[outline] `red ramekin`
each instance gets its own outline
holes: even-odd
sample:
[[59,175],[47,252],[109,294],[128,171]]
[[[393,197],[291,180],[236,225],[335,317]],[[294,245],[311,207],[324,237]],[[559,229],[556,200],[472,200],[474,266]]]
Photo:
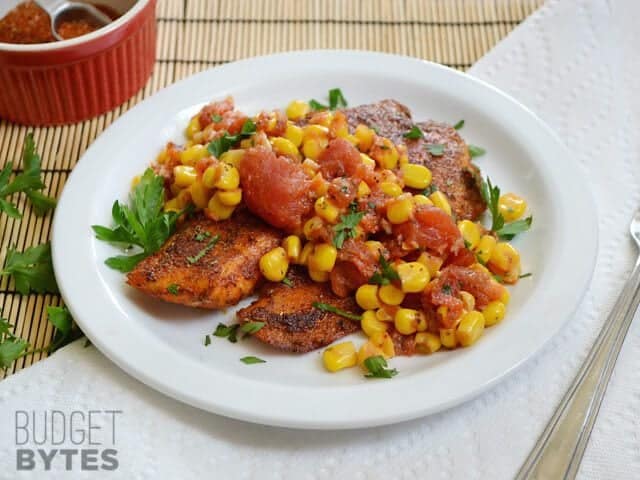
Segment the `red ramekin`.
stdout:
[[[31,125],[54,125],[78,122],[98,115],[118,106],[135,94],[147,81],[152,71],[156,53],[156,27],[155,16],[156,0],[138,0],[131,8],[114,22],[92,33],[69,40],[42,44],[24,45],[0,43],[0,117],[16,123]],[[110,1],[102,0],[103,4],[109,5]]]

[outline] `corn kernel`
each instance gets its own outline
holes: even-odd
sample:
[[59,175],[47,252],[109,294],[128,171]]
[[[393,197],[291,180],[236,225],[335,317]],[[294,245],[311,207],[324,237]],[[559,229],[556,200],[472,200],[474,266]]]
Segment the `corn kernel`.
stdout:
[[387,204],[387,208],[386,215],[388,220],[393,224],[399,224],[407,222],[412,217],[413,211],[413,204],[410,197],[406,196],[392,201]]
[[440,337],[441,345],[447,348],[451,349],[457,347],[456,328],[451,328],[449,329],[440,329],[439,333]]
[[323,227],[324,224],[323,219],[317,216],[314,216],[306,222],[303,227],[303,233],[307,239],[311,239],[313,236],[313,232]]
[[196,116],[192,117],[187,127],[186,128],[185,135],[186,133],[187,138],[192,139],[195,134],[201,130],[199,119],[199,115],[194,115]]
[[390,322],[394,321],[394,320],[395,310],[393,315],[390,314],[391,308],[386,308],[383,306],[376,310],[376,318],[382,322]]
[[333,113],[325,110],[326,111],[321,111],[316,113],[310,118],[309,123],[323,126],[329,128],[333,120]]
[[249,137],[251,138],[246,138],[240,141],[240,145],[239,143],[241,149],[247,149],[251,148],[255,146],[254,137]]
[[206,146],[198,144],[196,144],[186,149],[181,151],[179,155],[181,163],[184,165],[193,166],[199,160],[206,157],[211,156]]
[[418,189],[424,189],[431,183],[432,177],[432,173],[427,167],[420,165],[407,163],[407,164],[402,165],[400,169],[403,175],[404,182],[407,187]]
[[316,200],[314,207],[315,211],[317,215],[329,223],[336,223],[340,213],[339,209],[323,195]]
[[376,167],[376,162],[370,157],[366,154],[361,152],[360,157],[361,159],[363,164],[369,167],[374,168]]
[[231,190],[220,190],[216,192],[216,194],[222,204],[229,206],[235,206],[241,203],[242,197],[242,190],[239,188]]
[[321,153],[324,151],[328,144],[328,139],[311,139],[304,142],[303,147],[303,153],[305,157],[314,160],[318,159]]
[[265,278],[273,282],[280,282],[285,278],[289,265],[286,253],[283,247],[277,247],[261,256],[259,263],[259,267],[261,272]]
[[194,183],[197,177],[197,173],[193,167],[181,165],[174,167],[174,181],[177,186],[182,187],[187,187]]
[[169,212],[179,212],[183,209],[178,206],[178,202],[176,197],[172,199],[167,201],[164,205],[164,211]]
[[329,135],[329,129],[324,126],[312,124],[302,127],[303,133],[303,144],[308,141],[313,139],[317,139],[324,140],[328,141]]
[[365,242],[365,246],[378,257],[384,252],[384,247],[382,243],[378,241],[373,240],[369,240]]
[[329,279],[329,272],[321,271],[310,269],[308,269],[308,273],[311,279],[316,282],[321,283],[327,282]]
[[353,342],[348,341],[333,345],[325,349],[323,353],[323,363],[326,369],[331,372],[335,372],[345,368],[349,368],[355,366],[357,363],[357,354]]
[[371,148],[369,154],[378,164],[381,168],[390,170],[395,169],[398,163],[399,154],[393,142],[389,138],[378,137]]
[[361,181],[358,186],[357,191],[357,198],[360,199],[370,195],[371,191],[371,190],[367,183],[363,181]]
[[398,163],[401,167],[410,163],[408,155],[405,153],[401,153],[399,157]]
[[211,218],[217,221],[224,220],[230,218],[234,211],[235,207],[222,204],[218,196],[214,194],[209,201],[206,211]]
[[480,312],[474,311],[463,314],[456,331],[456,335],[457,341],[464,347],[472,346],[482,334],[485,326],[485,318]]
[[462,301],[464,305],[465,310],[469,311],[473,311],[475,307],[475,299],[473,295],[469,292],[465,291],[460,291],[459,294]]
[[210,188],[214,188],[219,175],[219,171],[218,167],[214,165],[215,166],[210,166],[206,168],[204,172],[202,177],[202,181],[205,187]]
[[380,331],[378,332],[374,332],[370,337],[371,342],[382,350],[383,356],[387,359],[392,358],[395,354],[395,349],[393,341],[389,334],[385,331]]
[[297,263],[301,265],[307,265],[308,263],[308,258],[311,253],[312,252],[314,247],[314,243],[312,242],[307,242],[302,249],[298,258],[298,259]]
[[300,100],[294,100],[290,102],[286,109],[286,114],[289,120],[298,120],[304,117],[309,113],[311,109],[308,103],[304,101]]
[[357,357],[357,363],[364,369],[364,363],[367,358],[375,356],[384,356],[384,353],[381,348],[369,340],[362,345],[358,352]]
[[400,305],[404,299],[405,294],[402,290],[391,284],[379,287],[378,294],[380,299],[384,303],[388,305]]
[[483,265],[479,263],[474,263],[469,267],[470,269],[475,271],[478,272],[487,273],[485,274],[491,275],[491,272]]
[[488,264],[490,271],[498,270],[498,273],[503,273],[508,272],[520,264],[520,256],[518,251],[510,244],[506,242],[498,242],[492,252]]
[[313,252],[308,256],[308,267],[310,270],[314,270],[322,272],[330,272],[334,267],[337,257],[337,248],[331,244],[325,243],[315,244]]
[[497,243],[495,237],[488,235],[483,235],[480,239],[476,248],[475,254],[478,261],[485,264],[488,262]]
[[394,319],[394,323],[396,330],[400,333],[404,335],[409,335],[414,333],[418,330],[419,316],[419,312],[417,310],[405,308],[399,308],[396,313]]
[[215,187],[220,189],[229,190],[237,189],[239,186],[239,173],[237,169],[233,166],[226,163],[221,163],[220,175],[215,183]]
[[435,353],[437,351],[441,348],[442,344],[441,340],[439,336],[432,333],[426,332],[420,332],[415,335],[415,348],[418,353],[427,354]]
[[423,251],[420,255],[416,261],[426,266],[430,276],[430,278],[434,278],[439,271],[444,261],[441,258]]
[[365,125],[359,124],[356,128],[354,134],[358,141],[358,148],[363,152],[368,152],[372,145],[374,140],[375,135],[375,131]]
[[480,227],[475,223],[469,220],[463,220],[458,223],[458,227],[461,233],[467,247],[468,248],[473,250],[477,247],[479,243],[481,238],[481,234]]
[[302,128],[296,125],[292,124],[288,124],[284,134],[284,137],[292,143],[295,147],[299,147],[302,143],[304,134]]
[[201,209],[206,208],[213,192],[204,185],[201,180],[197,180],[191,185],[190,190],[191,198],[196,207]]
[[448,307],[444,305],[442,305],[438,307],[436,311],[437,315],[443,320],[447,318],[448,312]]
[[286,138],[282,137],[273,137],[270,141],[273,147],[273,150],[280,155],[287,156],[295,159],[299,159],[300,155],[298,149],[295,144]]
[[366,310],[362,315],[361,325],[363,332],[369,337],[376,333],[382,332],[386,332],[389,325],[388,323],[380,321],[376,316],[376,313],[372,310]]
[[397,183],[389,182],[381,182],[379,185],[380,190],[385,194],[392,197],[399,197],[402,193],[402,189]]
[[414,195],[412,198],[414,204],[417,205],[433,205],[433,202],[427,197],[421,194],[417,194],[419,195]]
[[360,307],[366,310],[374,310],[380,307],[380,304],[377,297],[378,293],[378,285],[372,285],[364,284],[359,287],[356,292],[355,297],[356,301]]
[[433,203],[434,205],[444,211],[450,216],[452,212],[451,207],[447,198],[445,194],[441,191],[437,191],[430,194],[429,198]]
[[220,157],[220,161],[224,162],[238,168],[239,165],[245,153],[245,149],[234,149],[224,152]]
[[415,293],[422,292],[430,280],[430,275],[426,266],[416,260],[415,262],[409,262],[398,265],[396,269],[400,278],[402,291],[406,293]]
[[498,205],[499,210],[506,222],[511,222],[520,219],[525,213],[527,206],[526,201],[521,197],[512,193],[508,193],[503,195],[499,198]]
[[506,309],[504,303],[497,301],[492,301],[482,310],[482,314],[485,320],[485,326],[489,327],[494,325],[500,322],[504,318]]
[[505,306],[508,305],[508,304],[510,300],[510,293],[508,289],[506,288],[504,288],[503,292],[500,298],[500,300]]
[[301,239],[296,235],[290,235],[285,238],[282,242],[282,246],[285,250],[288,260],[293,263],[297,262],[300,256],[301,252]]
[[308,177],[312,178],[317,174],[319,169],[319,165],[314,161],[308,158],[306,158],[302,163],[302,168],[304,172]]

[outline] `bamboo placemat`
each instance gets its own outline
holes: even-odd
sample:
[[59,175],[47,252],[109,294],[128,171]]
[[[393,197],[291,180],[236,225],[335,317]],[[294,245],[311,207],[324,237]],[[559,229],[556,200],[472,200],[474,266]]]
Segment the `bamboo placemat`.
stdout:
[[[122,106],[95,119],[68,126],[44,128],[27,128],[0,121],[0,168],[12,160],[18,165],[26,132],[34,131],[37,148],[42,156],[47,195],[59,196],[70,171],[94,139],[126,110],[163,87],[194,73],[229,61],[252,56],[296,49],[339,48],[374,50],[408,55],[439,62],[460,70],[467,69],[520,22],[542,4],[542,0],[208,0],[158,0],[158,56],[153,75],[143,90]],[[54,295],[19,295],[12,284],[5,278],[0,281],[1,315],[15,325],[15,334],[26,339],[36,348],[48,345],[54,330],[46,319],[45,306],[61,304],[60,298]],[[45,242],[50,238],[51,215],[38,219],[23,202],[18,206],[25,214],[21,222],[0,214],[0,262],[3,262],[8,246],[15,246],[20,250]],[[0,369],[0,379],[46,357],[43,353],[20,358],[4,375]]]

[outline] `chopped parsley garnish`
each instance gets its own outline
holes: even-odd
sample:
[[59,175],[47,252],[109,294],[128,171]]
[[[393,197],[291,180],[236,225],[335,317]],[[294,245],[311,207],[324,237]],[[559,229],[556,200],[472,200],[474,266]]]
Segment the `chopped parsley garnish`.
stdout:
[[341,216],[338,224],[333,227],[334,233],[333,243],[336,248],[340,249],[348,238],[355,238],[357,234],[356,228],[366,212],[353,212]]
[[287,277],[285,277],[282,281],[283,284],[290,288],[292,288],[294,286],[292,281]]
[[379,129],[376,125],[372,125],[368,128],[371,128],[375,133],[379,135]]
[[180,213],[163,211],[164,199],[164,177],[155,174],[152,169],[147,169],[132,192],[129,202],[130,206],[115,201],[112,208],[113,228],[96,225],[91,226],[99,240],[121,245],[128,248],[133,245],[140,247],[141,252],[133,255],[122,255],[108,258],[105,262],[108,266],[122,272],[127,272],[131,270],[143,259],[159,250],[175,229],[175,225]]
[[446,284],[445,283],[442,287],[442,292],[447,295],[451,295],[452,291],[452,289],[450,285]]
[[223,323],[219,323],[216,328],[216,329],[212,334],[217,337],[226,338],[232,343],[237,343],[237,333],[240,326],[239,324],[235,324],[230,326],[228,326]]
[[532,276],[532,273],[531,272],[527,272],[529,273],[521,274],[518,278],[520,279],[527,278]]
[[422,138],[424,138],[424,134],[420,128],[416,125],[413,125],[411,129],[405,133],[403,135],[404,138],[414,140]]
[[464,119],[460,120],[452,127],[456,130],[459,130],[464,127],[465,121]]
[[195,264],[207,254],[218,242],[221,236],[217,234],[210,239],[204,248],[201,249],[195,256],[191,256],[187,257],[187,261],[191,264]]
[[205,337],[204,342],[204,346],[209,346],[211,343],[211,339],[210,335],[207,334]]
[[326,105],[322,104],[314,99],[311,99],[308,103],[312,110],[317,111],[327,110],[329,107]]
[[252,136],[256,131],[256,125],[253,120],[247,119],[242,127],[241,132],[235,135],[230,135],[227,133],[209,143],[207,147],[209,152],[217,158],[219,159],[222,154],[230,149],[242,139]]
[[437,191],[438,191],[438,187],[434,184],[433,183],[427,187],[422,191],[422,195],[427,196],[428,196]]
[[180,287],[177,284],[173,283],[167,287],[167,292],[171,293],[173,295],[178,295]]
[[240,361],[244,363],[249,365],[253,364],[266,363],[266,361],[258,357],[254,356],[247,356],[241,358]]
[[486,180],[482,179],[481,190],[482,196],[487,205],[492,217],[492,221],[491,230],[497,234],[502,240],[510,240],[516,235],[529,229],[533,220],[532,216],[506,224],[502,215],[499,210],[500,188],[492,184],[488,176]]
[[504,280],[502,276],[497,274],[494,274],[492,275],[495,281],[502,284],[503,282],[504,284]]
[[203,231],[205,232],[200,232],[195,235],[194,239],[199,242],[204,241],[206,237],[207,238],[211,237],[211,233],[208,231]]
[[328,304],[320,302],[313,302],[312,306],[317,309],[326,312],[334,313],[335,314],[351,320],[359,321],[361,320],[361,316],[345,310],[339,308],[333,305]]
[[385,378],[389,379],[397,375],[398,371],[394,368],[389,370],[387,362],[382,355],[379,355],[369,357],[364,361],[364,365],[368,372],[365,376],[367,378]]
[[334,88],[329,91],[329,107],[331,110],[335,110],[338,108],[347,108],[348,104],[340,88]]
[[484,155],[487,152],[484,148],[473,145],[469,145],[468,148],[470,156],[473,158]]
[[215,114],[211,116],[211,120],[215,123],[221,122],[223,118],[222,116],[218,114]]
[[379,258],[380,270],[372,275],[372,276],[368,281],[374,284],[385,285],[391,284],[390,283],[395,280],[400,280],[399,274],[388,262],[382,254],[381,254]]
[[241,327],[241,331],[245,333],[250,335],[255,333],[257,332],[265,326],[265,322],[255,321],[250,321],[246,323],[244,323]]
[[426,148],[429,153],[434,156],[442,156],[444,153],[444,149],[445,145],[443,144],[428,144],[427,143]]
[[14,280],[16,290],[25,296],[32,290],[38,293],[58,293],[58,289],[53,269],[50,244],[48,243],[28,248],[22,253],[13,248],[8,248],[4,266],[0,272],[0,276],[11,275]]

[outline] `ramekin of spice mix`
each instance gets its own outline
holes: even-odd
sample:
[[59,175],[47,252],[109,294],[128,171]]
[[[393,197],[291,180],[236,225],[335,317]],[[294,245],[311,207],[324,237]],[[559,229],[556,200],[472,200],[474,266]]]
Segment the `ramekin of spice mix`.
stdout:
[[143,87],[151,74],[155,60],[156,32],[155,14],[156,0],[100,0],[91,2],[114,20],[100,29],[81,21],[66,22],[58,27],[58,32],[65,40],[56,41],[51,31],[49,16],[30,0],[2,0],[0,4],[0,106],[0,118],[27,125],[51,125],[77,122],[96,116],[121,104]]

